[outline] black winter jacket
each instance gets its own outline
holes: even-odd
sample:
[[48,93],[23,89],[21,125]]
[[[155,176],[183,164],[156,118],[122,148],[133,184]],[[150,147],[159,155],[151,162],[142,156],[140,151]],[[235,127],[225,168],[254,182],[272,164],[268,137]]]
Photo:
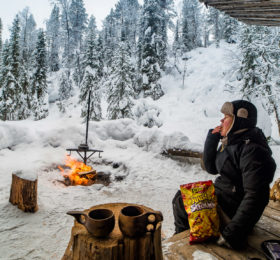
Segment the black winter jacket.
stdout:
[[219,204],[226,214],[231,218],[231,222],[222,230],[222,234],[232,247],[237,249],[243,247],[248,235],[261,216],[269,200],[269,185],[273,179],[276,166],[272,156],[272,152],[268,145],[265,137],[263,133],[259,128],[256,127],[239,134],[233,134],[229,135],[227,145],[222,149],[221,145],[217,151],[220,136],[220,134],[212,134],[210,130],[206,139],[204,149],[203,159],[206,170],[211,174],[221,174],[216,179],[215,184],[215,188]]

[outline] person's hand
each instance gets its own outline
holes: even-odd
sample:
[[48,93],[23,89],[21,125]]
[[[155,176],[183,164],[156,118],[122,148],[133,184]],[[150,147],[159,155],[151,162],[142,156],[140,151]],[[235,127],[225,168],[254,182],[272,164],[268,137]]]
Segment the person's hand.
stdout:
[[220,133],[222,127],[220,126],[215,127],[212,131],[212,134],[219,133]]

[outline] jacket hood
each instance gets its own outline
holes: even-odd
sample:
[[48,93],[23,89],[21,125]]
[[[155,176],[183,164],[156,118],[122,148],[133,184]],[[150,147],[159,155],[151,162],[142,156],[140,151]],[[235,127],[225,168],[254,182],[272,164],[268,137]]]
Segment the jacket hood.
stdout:
[[272,154],[272,152],[269,146],[266,138],[263,132],[260,128],[256,127],[252,128],[251,128],[244,132],[237,134],[232,134],[228,136],[228,145],[233,144],[235,144],[241,141],[248,142],[252,142],[260,145],[265,148]]

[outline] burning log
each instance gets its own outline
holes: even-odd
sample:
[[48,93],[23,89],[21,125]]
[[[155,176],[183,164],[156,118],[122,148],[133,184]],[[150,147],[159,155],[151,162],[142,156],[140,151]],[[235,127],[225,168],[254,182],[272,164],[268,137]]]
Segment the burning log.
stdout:
[[115,214],[115,226],[112,232],[106,238],[98,238],[89,234],[84,226],[76,221],[74,221],[74,225],[72,229],[70,241],[62,259],[63,260],[94,259],[92,260],[109,260],[118,259],[131,260],[129,259],[138,260],[161,260],[163,259],[161,243],[161,222],[158,222],[155,226],[151,225],[155,220],[151,215],[147,220],[151,223],[147,225],[146,233],[143,236],[132,238],[124,236],[120,230],[118,222],[120,212],[124,207],[133,205],[143,208],[144,212],[156,212],[147,207],[133,204],[121,203],[111,203],[109,204],[97,205],[83,212],[88,212],[97,209],[103,208],[104,209],[110,209]]
[[12,182],[11,186],[9,202],[13,204],[18,206],[18,208],[26,212],[35,212],[38,210],[37,199],[37,179],[35,180],[29,180],[21,178],[15,174],[12,174]]
[[82,172],[78,172],[74,174],[68,175],[64,175],[65,181],[66,182],[64,182],[66,186],[74,185],[78,185],[89,186],[95,183],[97,175],[97,172],[94,170],[90,170],[92,171]]
[[69,156],[67,156],[65,165],[66,169],[60,166],[58,166],[65,180],[64,184],[67,186],[74,185],[82,185],[87,186],[91,185],[95,182],[97,174],[97,172],[89,166],[72,158]]

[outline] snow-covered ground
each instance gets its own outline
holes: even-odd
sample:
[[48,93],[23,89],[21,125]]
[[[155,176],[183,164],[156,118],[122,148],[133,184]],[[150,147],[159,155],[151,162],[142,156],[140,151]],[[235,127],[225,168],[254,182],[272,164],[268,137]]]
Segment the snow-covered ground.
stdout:
[[[161,112],[159,119],[161,127],[146,128],[137,124],[135,120],[127,119],[112,121],[90,122],[89,131],[89,147],[104,150],[101,159],[94,155],[89,162],[97,171],[111,172],[112,183],[107,187],[100,184],[89,186],[73,186],[67,187],[60,183],[61,177],[57,166],[63,164],[67,148],[74,148],[85,141],[85,125],[79,117],[80,113],[79,106],[69,108],[64,116],[59,115],[55,104],[51,104],[50,115],[47,119],[35,122],[28,120],[16,122],[0,122],[0,251],[0,259],[61,259],[69,241],[73,218],[65,214],[69,210],[83,210],[102,203],[117,202],[139,203],[161,211],[164,217],[163,232],[165,237],[171,236],[174,231],[171,201],[180,184],[202,180],[216,179],[202,170],[199,164],[174,160],[160,155],[163,149],[173,147],[194,149],[202,151],[204,140],[208,129],[217,126],[221,118],[220,107],[224,102],[240,98],[238,94],[225,91],[225,85],[229,84],[236,87],[239,83],[232,69],[236,65],[234,57],[238,56],[236,47],[223,43],[221,48],[217,49],[213,46],[206,49],[200,48],[190,53],[184,87],[183,88],[181,75],[166,76],[161,80],[166,95],[156,102],[148,100],[150,104],[158,107]],[[38,177],[38,202],[39,210],[35,213],[25,213],[9,203],[11,173],[22,170],[23,176]],[[279,141],[278,131],[273,118],[269,118],[265,112],[259,108],[259,125],[267,135],[271,134],[274,140]],[[271,145],[276,163],[280,164],[280,146],[273,143]],[[106,162],[117,162],[124,166],[114,170],[111,164],[105,165]],[[278,167],[275,178],[280,177],[280,171]],[[119,177],[123,177],[123,181],[115,181]],[[73,104],[77,101],[74,97]]]

